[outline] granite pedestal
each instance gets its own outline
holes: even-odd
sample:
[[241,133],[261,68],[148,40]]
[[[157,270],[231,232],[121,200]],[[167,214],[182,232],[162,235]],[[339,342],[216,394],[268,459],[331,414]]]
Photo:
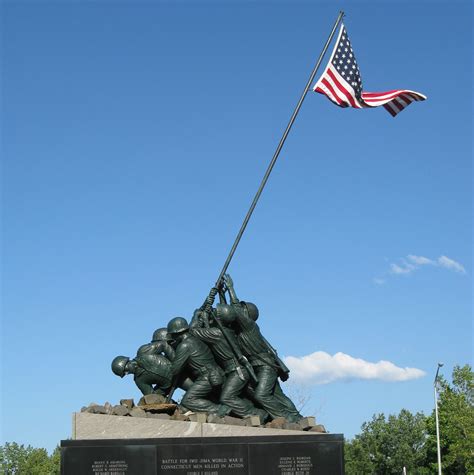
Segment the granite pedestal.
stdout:
[[74,417],[73,440],[61,441],[61,475],[282,475],[335,475],[344,474],[343,450],[343,436],[338,434],[322,434],[300,431],[234,426],[215,424],[125,417],[78,413]]
[[303,437],[313,433],[301,431],[255,427],[248,427],[222,424],[155,419],[149,418],[122,416],[111,416],[99,414],[79,413],[74,413],[72,423],[72,439],[76,440],[89,439],[119,439],[177,437],[224,437],[237,436],[289,435]]

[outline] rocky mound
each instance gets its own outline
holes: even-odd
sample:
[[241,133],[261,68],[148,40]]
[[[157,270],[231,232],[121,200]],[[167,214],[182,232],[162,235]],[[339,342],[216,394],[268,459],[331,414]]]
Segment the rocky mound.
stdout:
[[275,429],[282,429],[326,433],[326,431],[323,425],[317,424],[314,417],[305,417],[296,423],[288,422],[285,418],[281,417],[275,419],[262,425],[259,416],[250,416],[242,419],[229,416],[220,417],[215,414],[199,413],[188,411],[184,413],[176,403],[167,403],[163,396],[156,394],[151,394],[142,397],[136,406],[133,399],[122,399],[118,405],[113,405],[106,401],[103,405],[92,403],[86,407],[82,407],[81,412],[114,416],[122,416],[152,418],[158,419],[232,425],[240,426],[259,427],[263,427]]

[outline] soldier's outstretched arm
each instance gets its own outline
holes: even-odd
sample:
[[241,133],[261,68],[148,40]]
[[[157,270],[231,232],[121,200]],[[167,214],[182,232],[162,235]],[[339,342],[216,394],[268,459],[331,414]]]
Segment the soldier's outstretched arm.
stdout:
[[206,343],[210,343],[211,344],[220,341],[223,337],[221,330],[218,328],[213,327],[207,328],[202,328],[194,327],[189,331],[195,336],[196,336]]
[[234,287],[233,281],[230,275],[225,273],[224,278],[224,282],[226,286],[229,293],[230,299],[233,304],[239,303],[239,300],[236,294]]

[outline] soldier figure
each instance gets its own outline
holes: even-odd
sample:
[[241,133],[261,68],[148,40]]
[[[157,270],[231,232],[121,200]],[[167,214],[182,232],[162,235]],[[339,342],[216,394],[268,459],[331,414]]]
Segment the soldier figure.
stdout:
[[133,374],[135,383],[142,393],[144,395],[155,393],[164,395],[168,394],[172,384],[172,379],[171,362],[164,356],[144,352],[146,353],[140,353],[133,359],[123,356],[117,356],[111,363],[112,370],[116,375],[122,378],[127,374]]
[[303,418],[292,402],[282,391],[278,381],[278,376],[284,380],[288,379],[288,370],[282,366],[281,362],[262,335],[256,321],[258,317],[258,308],[253,304],[239,301],[236,295],[231,277],[226,273],[224,280],[231,302],[231,306],[235,312],[235,325],[238,342],[243,354],[248,358],[253,367],[258,378],[258,384],[251,391],[252,398],[268,412],[273,418],[284,417],[290,422],[295,422]]
[[[192,319],[190,333],[205,342],[211,349],[216,361],[225,373],[225,379],[220,393],[219,402],[231,408],[233,415],[240,417],[258,415],[262,423],[270,416],[265,410],[256,408],[251,401],[242,397],[242,393],[248,385],[250,377],[249,372],[238,362],[242,357],[237,341],[235,333],[230,327],[235,319],[235,315],[229,311],[229,306],[222,303],[217,305],[217,309],[212,309],[210,321],[211,326],[206,328],[203,324],[208,320],[201,310],[196,310]],[[222,324],[221,328],[211,325],[216,316]]]
[[209,347],[202,341],[191,333],[188,323],[183,317],[177,317],[169,321],[167,328],[168,333],[175,343],[175,358],[172,364],[172,373],[174,378],[177,378],[184,369],[188,369],[191,373],[194,380],[191,386],[187,390],[181,401],[181,405],[190,410],[197,412],[206,412],[224,416],[230,412],[230,408],[223,404],[217,404],[212,401],[212,394],[214,390],[219,390],[224,381],[224,372],[217,364]]
[[175,356],[175,351],[169,343],[171,339],[167,332],[167,328],[158,328],[153,334],[151,343],[143,344],[138,350],[137,354],[157,354],[155,355],[163,354],[168,360],[173,361]]

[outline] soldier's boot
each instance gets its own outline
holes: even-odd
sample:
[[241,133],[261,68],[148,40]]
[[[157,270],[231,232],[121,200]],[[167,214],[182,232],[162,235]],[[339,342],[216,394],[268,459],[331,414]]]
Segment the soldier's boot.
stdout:
[[270,414],[269,416],[268,412],[263,409],[255,408],[254,413],[256,414],[253,414],[259,416],[261,423],[262,425],[270,419]]
[[223,404],[220,404],[218,409],[217,414],[219,417],[223,417],[230,414],[231,410],[231,408]]

